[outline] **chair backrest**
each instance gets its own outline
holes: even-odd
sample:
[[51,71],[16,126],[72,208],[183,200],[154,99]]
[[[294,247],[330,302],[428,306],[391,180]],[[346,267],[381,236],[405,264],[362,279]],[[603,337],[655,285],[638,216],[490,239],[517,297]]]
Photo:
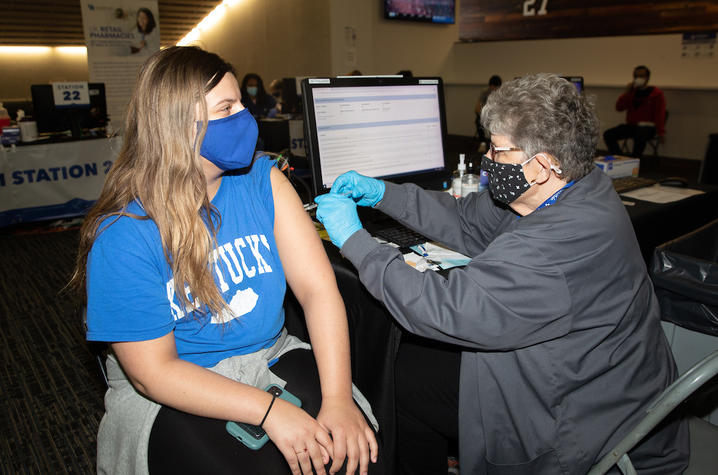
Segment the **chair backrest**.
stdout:
[[718,133],[709,134],[709,141],[708,146],[704,160],[702,162],[699,177],[699,183],[704,184],[718,184]]
[[[106,386],[109,387],[109,384],[105,362],[109,345],[107,343],[99,342],[87,342],[89,348],[93,355],[94,355]],[[83,323],[85,331],[87,331],[87,308],[84,306],[82,313]]]
[[589,475],[604,475],[613,465],[618,465],[624,474],[636,474],[627,453],[637,444],[670,413],[677,406],[718,373],[718,349],[692,367],[671,385],[651,404],[642,420],[611,450],[590,470]]

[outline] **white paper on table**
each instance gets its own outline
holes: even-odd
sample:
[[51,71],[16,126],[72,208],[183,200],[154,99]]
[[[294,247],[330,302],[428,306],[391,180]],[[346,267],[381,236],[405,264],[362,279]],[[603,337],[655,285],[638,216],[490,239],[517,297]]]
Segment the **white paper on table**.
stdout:
[[375,240],[376,241],[381,244],[385,244],[395,248],[401,247],[396,244],[392,242],[389,242],[381,238],[374,236],[373,237]]
[[[468,264],[471,259],[464,255],[435,243],[428,242],[423,245],[427,255],[431,261],[438,262],[442,269],[447,269]],[[411,249],[420,254],[423,254],[423,250],[417,246],[412,246]]]
[[439,270],[438,266],[431,264],[424,259],[424,257],[418,255],[412,252],[410,252],[403,255],[405,262],[409,265],[413,267],[417,270],[421,272],[428,270]]
[[622,196],[660,204],[674,202],[695,195],[704,193],[703,191],[687,188],[663,186],[657,184],[652,186],[630,191],[625,193],[621,193]]

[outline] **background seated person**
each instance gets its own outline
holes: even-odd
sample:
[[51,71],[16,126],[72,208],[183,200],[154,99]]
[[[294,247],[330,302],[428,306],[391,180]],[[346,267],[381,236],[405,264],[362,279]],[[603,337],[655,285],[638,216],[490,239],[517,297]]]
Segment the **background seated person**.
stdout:
[[277,103],[276,99],[271,95],[266,92],[263,82],[260,76],[255,73],[249,73],[244,76],[240,87],[241,95],[241,102],[244,107],[249,110],[252,116],[256,118],[274,117],[277,113],[276,107]]
[[616,103],[616,110],[620,112],[626,110],[626,123],[604,131],[603,137],[610,154],[617,155],[622,151],[617,141],[629,138],[633,140],[633,148],[631,156],[641,158],[647,142],[657,134],[661,144],[664,140],[665,126],[666,102],[662,91],[657,87],[647,85],[650,78],[650,70],[645,66],[637,66],[633,73],[634,80],[628,84],[626,90],[618,99]]
[[[412,184],[397,185],[349,172],[336,178],[330,193],[317,197],[317,213],[332,241],[357,269],[363,286],[386,306],[398,323],[409,333],[461,348],[461,358],[419,357],[422,347],[400,348],[397,360],[398,455],[402,473],[446,473],[446,435],[458,425],[460,473],[584,474],[641,420],[650,402],[675,380],[678,373],[661,326],[659,307],[629,218],[608,176],[593,165],[599,127],[592,104],[571,83],[555,75],[536,74],[507,82],[490,95],[482,110],[482,123],[493,140],[481,166],[489,173],[489,190],[457,199],[442,191],[426,191]],[[424,235],[473,258],[465,267],[452,269],[446,277],[433,271],[420,272],[405,263],[399,249],[377,242],[361,227],[356,205],[374,207]],[[682,473],[688,462],[687,422],[673,420],[661,426],[641,441],[629,455],[639,473]]]

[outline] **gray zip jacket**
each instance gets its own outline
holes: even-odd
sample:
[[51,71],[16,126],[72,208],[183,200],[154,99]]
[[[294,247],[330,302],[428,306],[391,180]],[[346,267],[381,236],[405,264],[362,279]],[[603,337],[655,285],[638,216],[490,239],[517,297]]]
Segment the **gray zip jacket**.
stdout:
[[[354,264],[365,287],[386,306],[399,324],[414,334],[462,346],[459,415],[461,473],[476,474],[583,474],[639,421],[649,403],[676,378],[676,367],[660,325],[659,307],[628,216],[609,179],[598,168],[563,192],[556,203],[521,218],[491,199],[490,192],[476,193],[457,201],[447,193],[425,191],[413,185],[386,184],[384,198],[376,208],[426,236],[472,258],[466,267],[453,269],[446,278],[434,272],[420,273],[404,263],[400,251],[377,242],[363,229],[348,239],[340,251]],[[662,427],[629,453],[639,473],[681,473],[688,461],[688,430],[686,422],[674,422]]]

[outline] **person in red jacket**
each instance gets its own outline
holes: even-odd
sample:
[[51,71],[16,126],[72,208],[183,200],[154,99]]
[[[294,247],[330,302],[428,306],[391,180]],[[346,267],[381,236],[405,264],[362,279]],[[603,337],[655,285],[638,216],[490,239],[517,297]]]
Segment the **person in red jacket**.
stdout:
[[629,83],[625,91],[616,101],[616,111],[626,111],[626,123],[606,130],[603,135],[610,154],[618,154],[622,151],[617,141],[628,138],[633,139],[632,157],[641,157],[647,141],[657,135],[662,144],[664,140],[665,128],[666,105],[663,93],[658,87],[648,85],[650,70],[645,66],[636,66],[633,72],[633,81]]

